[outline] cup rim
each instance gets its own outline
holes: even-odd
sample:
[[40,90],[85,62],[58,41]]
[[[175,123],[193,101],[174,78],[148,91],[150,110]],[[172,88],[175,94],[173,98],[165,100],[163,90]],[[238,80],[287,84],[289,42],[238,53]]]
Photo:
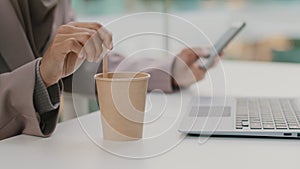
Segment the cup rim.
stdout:
[[94,75],[94,79],[96,80],[107,81],[113,82],[111,81],[136,81],[149,79],[151,75],[149,73],[141,72],[109,72],[106,74],[120,74],[118,75],[127,74],[132,75],[141,74],[145,76],[132,78],[127,77],[121,78],[110,78],[98,77],[100,76],[104,74],[105,73],[99,73]]

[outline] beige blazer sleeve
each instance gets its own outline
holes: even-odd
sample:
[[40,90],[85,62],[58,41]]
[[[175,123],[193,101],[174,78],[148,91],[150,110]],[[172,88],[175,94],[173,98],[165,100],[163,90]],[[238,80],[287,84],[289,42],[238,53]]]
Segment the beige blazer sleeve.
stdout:
[[[46,114],[41,117],[39,115],[35,110],[33,100],[33,96],[35,84],[35,68],[36,60],[22,66],[15,70],[9,73],[0,74],[0,141],[1,139],[21,134],[26,134],[38,136],[49,136],[54,129],[55,128],[58,111],[56,112],[49,112],[52,114]],[[54,123],[48,129],[43,129],[44,124],[40,123],[42,121],[42,118],[51,118],[46,123]],[[50,122],[55,120],[55,122]]]
[[121,72],[125,71],[136,72],[145,72],[150,74],[151,76],[149,80],[148,89],[148,91],[158,90],[162,90],[164,92],[173,92],[174,90],[172,86],[172,74],[173,64],[175,60],[175,57],[171,56],[165,56],[161,53],[161,57],[145,56],[136,57],[131,59],[115,53],[112,53],[109,57],[109,71],[114,72]]

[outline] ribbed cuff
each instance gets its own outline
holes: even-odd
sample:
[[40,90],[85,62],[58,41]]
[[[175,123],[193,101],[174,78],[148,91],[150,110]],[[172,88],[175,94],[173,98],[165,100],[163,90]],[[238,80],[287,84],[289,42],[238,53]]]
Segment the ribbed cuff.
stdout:
[[41,77],[40,72],[40,59],[38,59],[38,61],[36,63],[36,72],[35,85],[33,97],[34,105],[35,108],[38,113],[41,114],[55,110],[59,107],[60,101],[60,87],[58,83],[55,84],[47,88],[44,83]]

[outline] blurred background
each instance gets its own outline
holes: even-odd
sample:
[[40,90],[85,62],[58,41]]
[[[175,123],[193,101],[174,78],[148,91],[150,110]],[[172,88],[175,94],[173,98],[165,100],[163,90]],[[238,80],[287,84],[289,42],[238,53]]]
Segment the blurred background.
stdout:
[[[300,0],[73,0],[72,5],[76,13],[76,19],[80,21],[96,21],[102,23],[113,33],[114,39],[114,52],[127,56],[142,49],[151,48],[165,49],[173,54],[180,52],[185,46],[206,46],[211,44],[219,38],[233,22],[240,21],[246,21],[247,26],[235,40],[225,50],[225,59],[272,62],[281,62],[300,63]],[[95,99],[87,99],[84,97],[79,97],[80,106],[77,107],[82,114],[98,110]],[[137,36],[128,38],[131,35],[140,32],[157,32],[174,36],[183,41],[187,45],[183,45],[169,38],[161,37],[150,35]],[[155,12],[168,13],[174,15],[170,17],[165,17],[165,15],[149,13],[127,17],[126,16],[143,12]],[[71,102],[63,109],[68,112],[75,112]],[[73,117],[74,115],[66,113],[62,119],[65,120]],[[69,97],[71,99],[72,96],[66,94],[65,97]],[[173,17],[178,15],[180,18]]]
[[[299,20],[300,12],[300,0],[73,0],[73,7],[76,11],[78,20],[96,20],[103,23],[123,16],[138,12],[165,12],[179,16],[187,20],[201,29],[206,34],[208,38],[214,42],[228,27],[232,22],[242,20],[247,21],[247,27],[242,33],[227,49],[225,59],[233,59],[263,61],[288,62],[300,63],[300,24]],[[192,42],[198,36],[193,36],[190,31],[185,31],[185,41]],[[165,29],[173,29],[169,22],[165,22],[161,26]],[[132,28],[136,24],[131,24]]]

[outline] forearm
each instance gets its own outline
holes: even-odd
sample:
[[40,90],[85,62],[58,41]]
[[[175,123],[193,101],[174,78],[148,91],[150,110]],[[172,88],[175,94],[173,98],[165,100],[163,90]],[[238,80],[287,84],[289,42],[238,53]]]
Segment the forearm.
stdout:
[[[1,139],[16,135],[23,133],[38,136],[49,136],[53,131],[45,133],[42,129],[41,126],[47,123],[42,124],[40,120],[44,119],[36,110],[33,97],[35,88],[36,68],[36,60],[35,60],[17,69],[12,72],[3,74],[0,75],[0,135],[0,139]],[[52,127],[49,127],[54,129],[56,122],[58,111],[58,109],[54,109],[52,113],[55,117],[55,122],[52,122]],[[48,126],[43,128],[49,128]]]

